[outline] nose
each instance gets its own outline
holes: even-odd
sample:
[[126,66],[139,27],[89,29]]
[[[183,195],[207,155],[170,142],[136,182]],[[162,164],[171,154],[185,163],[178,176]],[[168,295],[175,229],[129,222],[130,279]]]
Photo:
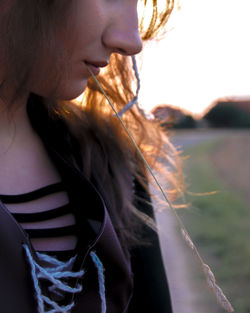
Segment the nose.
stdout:
[[103,35],[102,40],[104,46],[112,53],[119,53],[123,55],[133,55],[139,53],[142,49],[142,41],[139,32],[138,23],[137,8],[133,9],[130,8],[129,10],[123,10],[120,14],[116,14],[114,18],[112,18]]

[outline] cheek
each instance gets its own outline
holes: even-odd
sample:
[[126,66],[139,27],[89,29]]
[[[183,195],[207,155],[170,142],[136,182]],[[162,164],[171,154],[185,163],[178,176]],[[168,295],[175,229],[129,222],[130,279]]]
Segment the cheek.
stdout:
[[[93,53],[99,50],[97,48],[100,38],[99,34],[100,26],[100,21],[92,18],[89,11],[87,12],[81,8],[81,12],[74,13],[74,19],[69,19],[66,24],[56,26],[55,34],[54,49],[40,51],[39,56],[35,65],[31,80],[30,87],[31,91],[42,96],[64,100],[73,99],[77,97],[85,90],[90,74],[83,65],[82,61],[92,57]],[[95,4],[95,0],[91,0]]]
[[51,94],[54,89],[55,89],[57,84],[60,79],[59,74],[59,66],[58,62],[55,62],[57,58],[53,57],[52,59],[52,55],[48,52],[47,56],[41,51],[40,51],[36,58],[35,62],[33,65],[31,74],[30,74],[28,86],[29,87],[31,92],[34,92],[42,96],[44,94]]
[[58,33],[58,37],[62,45],[64,50],[66,50],[68,55],[70,56],[74,55],[79,57],[80,52],[83,56],[91,50],[93,55],[92,49],[97,46],[98,42],[100,44],[102,33],[106,22],[107,16],[105,8],[106,8],[107,4],[105,4],[106,0],[74,0],[72,7],[67,20],[62,27],[60,24],[57,29]]

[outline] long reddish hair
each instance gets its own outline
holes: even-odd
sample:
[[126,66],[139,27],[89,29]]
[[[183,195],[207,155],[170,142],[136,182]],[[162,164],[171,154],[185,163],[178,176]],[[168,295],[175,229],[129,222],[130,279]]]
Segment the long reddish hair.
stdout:
[[[82,105],[75,105],[75,101],[56,101],[52,99],[37,96],[37,100],[43,102],[54,115],[64,119],[72,133],[81,144],[84,168],[84,174],[89,178],[93,168],[103,183],[111,203],[115,210],[116,218],[118,222],[117,229],[123,239],[128,243],[133,242],[135,238],[133,229],[136,230],[138,216],[145,220],[145,216],[135,209],[133,199],[133,177],[137,177],[146,186],[144,178],[149,179],[143,163],[139,157],[137,152],[127,137],[121,125],[115,117],[104,96],[100,91],[93,79],[89,79],[88,85],[85,91]],[[50,49],[56,49],[53,43],[53,34],[52,29],[54,20],[62,18],[67,19],[67,11],[70,1],[66,0],[26,0],[16,2],[8,16],[0,15],[0,37],[5,46],[4,57],[11,66],[6,69],[6,78],[16,75],[17,89],[13,102],[27,83],[39,46],[43,42]],[[152,120],[148,120],[136,106],[124,113],[123,120],[150,165],[163,173],[163,167],[168,180],[168,193],[172,199],[176,198],[180,186],[177,182],[180,175],[177,155],[169,143],[165,133],[163,133],[159,124]],[[102,75],[98,75],[98,80],[115,107],[117,112],[134,97],[133,89],[135,78],[130,57],[114,54],[111,58],[111,62]],[[141,37],[144,41],[151,40],[162,31],[174,7],[174,0],[165,0],[165,6],[162,0],[142,0],[145,12],[150,11],[151,18],[141,19],[140,26]],[[162,166],[163,159],[167,162],[167,166]],[[3,79],[0,88],[5,84]]]
[[[131,185],[131,176],[127,173],[132,173],[146,189],[149,176],[142,161],[133,145],[129,139],[122,126],[115,116],[105,97],[93,79],[89,79],[87,88],[84,92],[81,110],[77,107],[70,105],[66,102],[60,102],[61,114],[64,114],[73,131],[81,142],[85,142],[83,151],[85,166],[85,172],[90,174],[91,168],[97,169],[112,203],[117,209],[117,217],[126,239],[130,243],[135,238],[132,230],[137,228],[138,224],[135,215],[152,226],[155,224],[135,208],[132,201],[131,189],[127,188]],[[167,193],[170,200],[175,200],[182,191],[182,175],[180,161],[175,149],[170,143],[166,135],[157,121],[146,118],[139,108],[135,106],[125,113],[122,118],[124,123],[136,142],[150,166],[162,174],[168,182],[168,188]],[[136,79],[132,65],[132,61],[130,57],[114,54],[111,58],[111,62],[102,75],[98,75],[98,80],[118,113],[134,96],[134,83]],[[174,7],[174,2],[170,0],[165,1],[165,7],[158,8],[157,0],[148,1],[144,0],[144,6],[145,12],[150,6],[151,12],[151,18],[145,27],[143,18],[140,25],[141,36],[144,41],[155,38],[163,29]],[[91,136],[93,140],[98,141],[98,145],[90,144]],[[75,122],[77,115],[81,123]],[[69,113],[73,111],[72,122]]]

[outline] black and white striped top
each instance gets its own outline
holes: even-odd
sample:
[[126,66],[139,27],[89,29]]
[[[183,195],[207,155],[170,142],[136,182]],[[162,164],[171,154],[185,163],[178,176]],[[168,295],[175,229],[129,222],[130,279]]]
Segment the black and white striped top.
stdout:
[[60,259],[67,259],[76,253],[77,239],[76,221],[63,183],[59,182],[45,186],[27,193],[15,195],[0,195],[0,198],[6,206],[13,216],[26,232],[29,236],[32,244],[37,251],[56,256]]

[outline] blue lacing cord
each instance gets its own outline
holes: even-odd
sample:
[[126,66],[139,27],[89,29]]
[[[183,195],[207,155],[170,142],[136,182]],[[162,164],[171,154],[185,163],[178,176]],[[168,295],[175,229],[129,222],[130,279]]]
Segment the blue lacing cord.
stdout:
[[90,255],[96,267],[98,272],[99,284],[99,292],[101,300],[101,313],[106,313],[106,305],[105,288],[105,283],[104,272],[104,268],[102,263],[98,257],[95,252],[91,252]]
[[31,273],[33,280],[35,290],[38,303],[38,309],[39,313],[44,313],[44,302],[42,296],[43,298],[41,291],[38,280],[36,276],[36,268],[35,263],[32,257],[28,247],[27,245],[23,245],[24,248],[30,265],[31,267]]
[[[74,306],[74,302],[66,306],[60,306],[54,301],[47,297],[42,294],[41,289],[39,283],[39,279],[46,279],[50,281],[53,285],[48,289],[58,295],[62,295],[59,291],[65,291],[71,293],[76,293],[82,291],[82,286],[78,284],[75,288],[69,287],[65,281],[60,281],[60,278],[64,280],[70,278],[79,278],[84,275],[84,271],[82,270],[78,272],[72,272],[71,270],[76,257],[71,258],[69,261],[65,262],[60,261],[55,258],[48,255],[37,252],[37,256],[39,260],[47,263],[51,267],[41,267],[33,258],[27,245],[23,245],[29,262],[31,267],[31,273],[38,302],[38,313],[69,313]],[[91,252],[90,255],[97,269],[98,273],[99,288],[99,292],[101,300],[101,313],[106,313],[105,281],[104,274],[104,267],[102,263],[98,257],[95,252]],[[45,303],[53,308],[49,311],[45,311]]]
[[138,68],[137,67],[136,58],[134,55],[130,58],[132,58],[133,69],[134,71],[137,83],[137,86],[136,93],[133,99],[122,108],[118,113],[118,114],[121,118],[123,114],[127,111],[132,108],[133,105],[137,103],[140,89],[141,87],[141,82],[140,80]]
[[[81,291],[82,287],[80,284],[73,288],[67,285],[66,281],[61,281],[60,278],[64,280],[70,278],[79,278],[84,275],[84,271],[82,270],[78,272],[72,272],[68,269],[71,269],[75,258],[71,258],[68,262],[62,262],[50,256],[39,253],[37,253],[39,260],[47,262],[51,266],[52,264],[55,268],[49,267],[41,267],[33,258],[27,245],[23,245],[29,262],[31,267],[31,273],[38,303],[38,313],[69,313],[74,306],[74,302],[66,306],[60,306],[54,301],[47,297],[42,294],[41,289],[39,283],[39,279],[43,278],[48,280],[54,285],[49,289],[57,294],[61,295],[60,291],[65,291],[69,293],[76,293]],[[52,309],[48,311],[45,311],[45,304],[49,305]]]

